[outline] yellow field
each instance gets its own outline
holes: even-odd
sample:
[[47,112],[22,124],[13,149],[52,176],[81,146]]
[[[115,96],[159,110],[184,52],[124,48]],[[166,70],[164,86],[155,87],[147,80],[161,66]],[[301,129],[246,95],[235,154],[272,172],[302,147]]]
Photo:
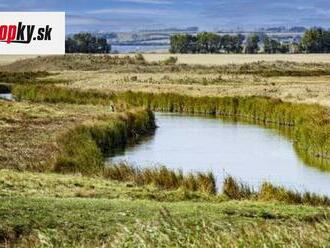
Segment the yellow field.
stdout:
[[36,55],[0,55],[0,65],[3,65],[15,62],[15,61],[23,59],[36,57]]
[[[172,56],[178,57],[178,63],[190,64],[213,65],[238,64],[248,63],[262,61],[270,62],[281,61],[286,61],[304,63],[330,63],[330,54],[254,54],[193,54],[173,54]],[[144,57],[149,61],[156,61],[163,60],[168,58],[169,54],[144,54]]]

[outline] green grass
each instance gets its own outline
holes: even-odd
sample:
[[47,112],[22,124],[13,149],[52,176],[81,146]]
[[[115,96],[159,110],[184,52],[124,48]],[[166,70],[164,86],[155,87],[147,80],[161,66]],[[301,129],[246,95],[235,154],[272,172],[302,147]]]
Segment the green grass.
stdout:
[[153,113],[147,110],[135,110],[119,114],[115,117],[104,117],[89,123],[78,125],[64,132],[57,137],[58,151],[53,169],[58,172],[64,172],[79,173],[93,175],[101,173],[101,175],[104,168],[104,157],[114,149],[124,147],[128,141],[137,139],[142,136],[149,134],[155,129],[155,121]]
[[120,182],[116,180],[110,180],[101,176],[97,176],[91,177],[66,174],[48,173],[20,172],[9,170],[0,170],[0,197],[11,197],[58,198],[64,198],[113,199],[150,200],[162,202],[174,202],[186,200],[196,201],[200,202],[204,201],[209,202],[222,202],[225,198],[221,196],[212,196],[198,192],[194,192],[181,189],[169,190],[162,189],[153,185],[137,185],[133,182]]
[[[260,235],[268,232],[264,230],[282,228],[284,232],[292,230],[294,225],[298,230],[305,228],[310,231],[317,229],[313,225],[321,222],[329,224],[328,218],[329,210],[304,207],[300,208],[278,204],[268,204],[248,202],[225,202],[218,204],[210,203],[177,202],[169,203],[146,200],[125,200],[89,199],[27,198],[2,198],[0,204],[0,217],[2,221],[0,225],[1,241],[7,240],[13,243],[34,234],[43,234],[52,243],[58,247],[89,244],[90,247],[101,246],[102,243],[108,243],[109,247],[113,240],[118,240],[128,228],[138,235],[155,232],[154,226],[158,226],[157,222],[160,218],[160,211],[165,208],[171,213],[172,219],[168,218],[168,229],[172,230],[172,234],[168,236],[169,242],[163,246],[169,247],[178,242],[177,238],[189,232],[189,228],[197,228],[194,223],[198,222],[200,226],[200,232],[204,232],[206,227],[219,222],[228,227],[217,235],[226,235],[233,243],[239,235],[247,236],[243,240],[256,242],[258,238],[252,238],[253,235]],[[248,226],[253,225],[258,227],[250,230],[250,235],[246,235],[242,227],[243,223]],[[196,232],[189,242],[201,242],[200,238]],[[326,238],[328,228],[319,230],[319,235]],[[136,221],[145,225],[149,225],[152,227],[140,229],[141,224],[136,226]],[[161,238],[157,235],[148,242],[159,242]],[[266,239],[257,241],[265,245],[270,245],[270,241]],[[185,224],[181,226],[175,223],[170,224],[173,219]],[[218,236],[214,233],[209,233],[213,240],[217,240]],[[292,233],[286,234],[290,237],[300,237]],[[305,238],[300,238],[295,241],[299,243]],[[182,247],[188,241],[182,240]],[[134,240],[135,235],[129,237]],[[207,226],[203,228],[202,222]],[[279,237],[284,233],[278,233]],[[41,236],[36,235],[36,239]],[[115,247],[123,247],[119,245]]]
[[[180,71],[202,73],[242,73],[266,76],[283,75],[318,75],[329,74],[326,65],[306,65],[290,63],[256,63],[251,65],[212,67],[177,65],[173,58],[157,63],[146,62],[143,56],[116,58],[105,56],[88,56],[76,55],[44,57],[18,62],[1,69],[16,71],[5,80],[17,80],[25,83],[12,85],[13,91],[18,100],[29,100],[29,103],[6,103],[1,119],[3,130],[2,137],[16,148],[15,140],[8,128],[26,134],[15,138],[28,139],[34,135],[35,129],[40,126],[39,135],[49,141],[42,128],[56,131],[61,127],[68,127],[50,141],[54,144],[48,154],[41,150],[39,155],[54,155],[55,170],[66,174],[20,172],[0,169],[0,246],[19,247],[222,247],[328,247],[330,243],[329,198],[307,193],[299,193],[266,183],[257,191],[230,178],[225,179],[224,192],[216,192],[214,175],[207,174],[184,175],[180,172],[170,170],[165,167],[144,169],[123,165],[105,167],[104,156],[114,148],[122,146],[155,128],[153,114],[148,110],[136,110],[135,107],[144,107],[151,110],[227,116],[250,121],[263,125],[273,124],[279,128],[285,126],[290,128],[292,138],[298,151],[312,158],[329,159],[329,109],[315,105],[301,105],[283,102],[276,99],[257,97],[196,98],[175,94],[122,93],[116,94],[107,94],[96,91],[86,92],[39,84],[30,85],[29,74],[17,74],[17,71],[28,70],[32,71],[53,69],[84,70],[106,69],[114,71],[166,71],[171,72]],[[72,113],[76,107],[80,117],[84,108],[96,111],[109,107],[109,112],[118,111],[123,113],[92,116],[86,121],[91,113],[87,111],[81,119]],[[32,101],[45,102],[50,106],[36,104]],[[71,110],[60,112],[62,106]],[[15,108],[23,104],[24,111]],[[25,142],[20,147],[25,154]],[[30,150],[37,149],[27,143]],[[40,115],[45,115],[45,119],[39,119]],[[52,118],[56,111],[57,120]],[[80,106],[75,104],[94,104]],[[49,124],[56,125],[50,129]]]
[[[125,246],[126,247],[328,247],[330,240],[329,232],[330,226],[328,221],[322,221],[319,223],[306,223],[302,225],[298,222],[287,225],[279,222],[261,221],[256,218],[253,222],[246,220],[241,222],[232,220],[236,218],[226,218],[219,220],[216,218],[211,220],[207,219],[203,216],[190,220],[178,218],[165,209],[161,213],[158,223],[147,223],[139,222],[132,228],[127,227],[122,229],[117,235],[112,242],[119,247]],[[273,216],[269,215],[270,219]]]
[[211,195],[179,189],[175,190],[163,190],[154,186],[137,186],[132,182],[122,183],[97,177],[91,177],[45,173],[17,172],[3,169],[0,173],[0,246],[5,244],[17,247],[93,247],[143,247],[157,247],[161,244],[165,247],[203,247],[207,244],[215,247],[220,243],[224,245],[231,244],[235,247],[240,246],[267,246],[286,247],[295,245],[302,247],[325,246],[329,244],[330,209],[323,207],[312,207],[305,205],[294,205],[280,202],[271,198],[269,202],[253,199],[236,201],[222,195]]

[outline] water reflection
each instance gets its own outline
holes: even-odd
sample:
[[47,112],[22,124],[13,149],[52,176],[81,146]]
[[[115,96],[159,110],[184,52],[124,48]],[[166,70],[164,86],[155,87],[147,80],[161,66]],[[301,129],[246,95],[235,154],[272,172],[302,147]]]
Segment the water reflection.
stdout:
[[[310,191],[330,195],[330,174],[308,166],[299,158],[290,140],[285,138],[276,131],[271,129],[261,128],[255,125],[226,121],[217,118],[166,114],[156,114],[158,128],[154,136],[150,137],[136,145],[127,148],[114,156],[109,158],[109,162],[114,163],[124,160],[139,166],[165,165],[170,168],[183,170],[183,172],[211,171],[216,174],[219,185],[227,173],[256,187],[264,181],[269,181],[277,185],[281,185],[301,191]],[[290,136],[290,130],[281,130],[280,132]]]
[[0,99],[11,100],[13,100],[13,97],[11,93],[3,93],[1,94],[0,95]]

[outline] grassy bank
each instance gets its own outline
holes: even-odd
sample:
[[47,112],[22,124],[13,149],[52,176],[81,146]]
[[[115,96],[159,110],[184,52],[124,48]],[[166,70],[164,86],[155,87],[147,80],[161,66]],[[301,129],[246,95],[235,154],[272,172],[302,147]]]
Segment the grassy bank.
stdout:
[[144,135],[150,134],[155,128],[155,122],[153,113],[151,111],[143,110],[137,110],[135,111],[128,111],[109,118],[105,117],[92,122],[88,122],[82,125],[78,125],[71,129],[64,132],[58,136],[57,141],[59,149],[54,168],[58,172],[66,172],[88,174],[93,175],[101,173],[101,175],[104,168],[104,158],[111,150],[125,146],[129,140],[132,141]]
[[55,87],[47,87],[37,85],[33,86],[15,86],[13,91],[18,99],[25,99],[34,101],[59,102],[77,102],[81,101],[94,103],[95,102],[113,102],[119,105],[124,103],[137,107],[144,107],[155,111],[176,112],[194,114],[204,114],[233,117],[239,119],[246,120],[265,125],[269,124],[281,126],[288,126],[293,128],[292,137],[291,137],[298,152],[304,155],[306,160],[309,156],[320,167],[324,169],[330,169],[327,164],[330,157],[330,112],[328,108],[317,105],[297,104],[285,102],[277,99],[262,97],[193,97],[171,93],[165,94],[160,94],[127,92],[114,94],[89,93],[77,90]]
[[[329,221],[326,217],[329,211],[325,210],[302,207],[297,211],[297,207],[278,204],[260,204],[245,202],[231,202],[219,204],[182,202],[172,203],[163,203],[147,200],[138,200],[76,199],[34,198],[25,199],[21,198],[2,198],[0,203],[1,229],[1,241],[14,244],[20,243],[22,247],[40,246],[44,244],[47,248],[52,246],[59,247],[132,247],[147,243],[147,247],[155,247],[162,243],[163,247],[171,247],[179,242],[179,247],[186,247],[194,244],[198,247],[206,247],[203,238],[208,237],[208,244],[217,246],[219,241],[222,244],[233,244],[234,247],[258,244],[262,246],[273,246],[284,247],[290,245],[299,245],[307,247],[327,246],[329,239]],[[165,207],[171,214],[162,214]]]
[[0,144],[0,169],[6,168],[19,170],[40,171],[48,171],[50,170],[88,173],[103,165],[103,156],[111,149],[118,145],[123,145],[130,139],[136,139],[140,136],[152,131],[155,127],[153,114],[149,111],[138,109],[114,114],[112,106],[95,105],[81,105],[60,103],[56,104],[0,101],[0,137],[2,142]]
[[236,246],[271,246],[284,247],[292,244],[304,247],[316,247],[328,244],[329,240],[329,209],[321,207],[310,207],[306,205],[289,205],[276,199],[260,200],[253,199],[247,200],[232,200],[226,196],[207,196],[202,193],[196,193],[180,190],[162,190],[154,186],[137,186],[131,183],[122,183],[97,177],[90,177],[43,173],[19,172],[3,169],[0,173],[0,245],[9,244],[16,247],[106,247],[133,247],[144,244],[148,247],[157,247],[162,243],[164,247],[172,247],[180,241],[179,247],[193,246],[198,247],[203,247],[207,244],[215,247],[219,244]]

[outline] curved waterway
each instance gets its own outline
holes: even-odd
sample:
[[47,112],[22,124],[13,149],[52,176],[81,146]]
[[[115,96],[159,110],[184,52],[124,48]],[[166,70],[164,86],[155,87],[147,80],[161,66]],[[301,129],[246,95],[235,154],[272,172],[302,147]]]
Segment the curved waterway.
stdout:
[[123,161],[142,167],[165,165],[169,168],[180,169],[185,173],[192,172],[206,172],[211,171],[216,175],[219,186],[226,175],[231,175],[257,188],[262,182],[266,181],[300,191],[309,191],[330,196],[330,173],[321,171],[315,168],[308,166],[301,161],[295,151],[292,142],[281,135],[276,130],[260,127],[256,125],[225,121],[217,118],[161,113],[156,113],[156,119],[158,127],[154,135],[143,140],[139,143],[128,147],[120,151],[116,151],[115,155],[109,158],[109,163],[117,163]]

